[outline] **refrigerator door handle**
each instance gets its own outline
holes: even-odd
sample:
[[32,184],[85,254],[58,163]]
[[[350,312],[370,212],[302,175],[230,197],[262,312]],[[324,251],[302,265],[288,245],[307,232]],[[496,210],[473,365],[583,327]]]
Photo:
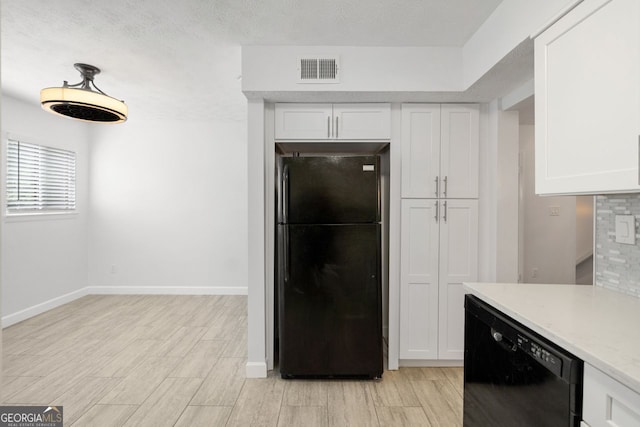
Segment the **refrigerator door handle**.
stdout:
[[287,224],[288,220],[289,193],[289,166],[285,164],[282,176],[282,210],[281,208],[282,216],[282,222]]
[[439,202],[437,201],[435,201],[435,214],[434,218],[436,223],[438,223],[439,219]]
[[444,201],[444,210],[443,219],[446,224],[447,221],[447,201]]
[[284,225],[283,248],[283,253],[284,261],[283,259],[284,279],[284,283],[287,284],[289,280],[290,263],[289,240],[289,227]]
[[435,181],[435,193],[436,197],[439,197],[439,178],[440,177],[436,176]]

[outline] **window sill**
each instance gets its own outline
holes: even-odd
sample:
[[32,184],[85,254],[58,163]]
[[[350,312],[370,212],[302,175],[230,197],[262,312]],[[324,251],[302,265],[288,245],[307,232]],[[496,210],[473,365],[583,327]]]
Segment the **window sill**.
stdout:
[[79,212],[75,211],[70,212],[40,212],[18,213],[5,213],[4,218],[5,222],[37,221],[48,220],[55,220],[72,219],[77,218]]

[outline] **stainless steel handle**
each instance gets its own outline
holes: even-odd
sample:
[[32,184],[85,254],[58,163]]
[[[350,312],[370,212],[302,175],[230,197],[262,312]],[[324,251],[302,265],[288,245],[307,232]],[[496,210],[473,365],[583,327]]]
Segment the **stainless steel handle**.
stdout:
[[331,118],[329,115],[327,118],[327,138],[330,138],[331,136]]
[[435,203],[435,214],[434,216],[436,223],[439,221],[439,203],[437,200]]
[[435,193],[436,197],[439,197],[439,178],[440,177],[436,176],[435,181],[435,187],[436,185]]
[[447,201],[444,201],[444,212],[443,219],[446,224],[447,221]]
[[289,166],[285,165],[283,170],[282,189],[282,204],[283,202],[282,211],[282,221],[287,224],[288,220],[289,196]]
[[335,119],[335,138],[338,138],[339,128],[338,116],[336,116]]
[[443,180],[444,182],[444,195],[445,199],[447,197],[448,183],[448,176],[445,176]]
[[289,279],[290,262],[289,243],[289,231],[288,220],[289,198],[289,165],[285,165],[283,169],[282,189],[283,197],[282,221],[284,224],[283,241],[284,239],[283,248],[283,258],[284,282],[287,283]]
[[289,225],[284,225],[284,234],[283,238],[284,242],[283,253],[284,261],[283,259],[284,279],[285,284],[289,282],[290,259],[289,246],[290,248],[289,241]]

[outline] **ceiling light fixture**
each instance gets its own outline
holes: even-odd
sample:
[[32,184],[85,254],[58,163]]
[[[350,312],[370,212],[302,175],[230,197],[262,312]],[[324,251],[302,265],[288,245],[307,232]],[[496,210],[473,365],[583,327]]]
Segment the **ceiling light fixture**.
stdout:
[[75,119],[92,122],[119,123],[126,121],[128,109],[124,102],[108,96],[97,87],[93,81],[95,75],[100,73],[100,69],[92,65],[77,63],[73,66],[80,72],[83,80],[79,83],[70,86],[66,80],[62,87],[49,87],[41,90],[40,97],[42,108],[53,113]]

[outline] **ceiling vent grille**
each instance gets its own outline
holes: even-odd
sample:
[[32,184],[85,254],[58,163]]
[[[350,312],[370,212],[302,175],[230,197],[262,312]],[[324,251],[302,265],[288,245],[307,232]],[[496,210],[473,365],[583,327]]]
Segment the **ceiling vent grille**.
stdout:
[[337,57],[328,58],[308,57],[301,57],[298,62],[298,83],[339,83],[339,58]]

